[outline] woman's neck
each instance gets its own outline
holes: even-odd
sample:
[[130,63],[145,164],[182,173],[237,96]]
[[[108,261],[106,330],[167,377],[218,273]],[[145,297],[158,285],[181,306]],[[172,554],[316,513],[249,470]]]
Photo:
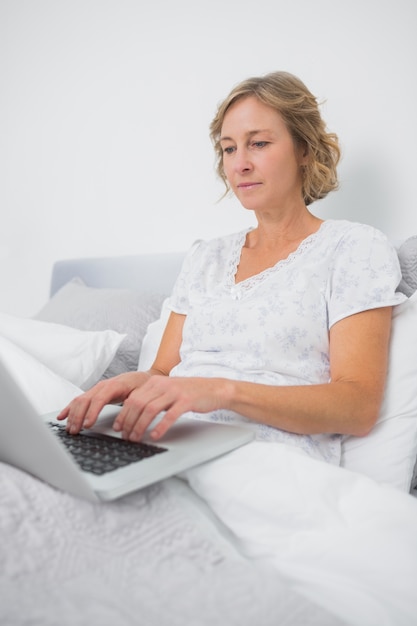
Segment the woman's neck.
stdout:
[[249,232],[246,240],[245,247],[255,250],[264,251],[275,250],[289,246],[297,245],[304,239],[318,230],[323,221],[310,213],[305,206],[303,210],[291,215],[282,217],[278,219],[267,216],[257,216],[258,220],[258,224],[253,230]]
[[269,268],[274,266],[280,261],[285,259],[297,249],[306,238],[318,231],[323,221],[306,211],[307,215],[302,219],[271,224],[261,220],[255,229],[248,232],[245,243],[242,248],[240,258],[235,275],[235,283],[238,283],[260,273]]

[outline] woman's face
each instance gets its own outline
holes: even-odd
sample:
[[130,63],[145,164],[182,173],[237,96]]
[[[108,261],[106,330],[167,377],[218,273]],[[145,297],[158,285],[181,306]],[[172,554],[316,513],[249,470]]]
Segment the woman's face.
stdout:
[[253,96],[249,96],[236,102],[228,109],[223,122],[220,141],[223,154],[223,166],[225,175],[232,190],[245,208],[257,211],[271,211],[282,210],[303,204],[301,166],[307,162],[304,148],[296,145],[280,114]]

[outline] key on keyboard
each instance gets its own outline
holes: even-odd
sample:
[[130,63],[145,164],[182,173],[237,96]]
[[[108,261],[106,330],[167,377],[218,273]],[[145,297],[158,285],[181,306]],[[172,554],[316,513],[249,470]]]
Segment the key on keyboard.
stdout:
[[150,444],[129,442],[118,438],[86,430],[77,435],[72,435],[67,432],[64,425],[50,422],[48,424],[66,447],[83,470],[99,475],[109,472],[134,462],[148,458],[156,454],[167,451],[166,448]]

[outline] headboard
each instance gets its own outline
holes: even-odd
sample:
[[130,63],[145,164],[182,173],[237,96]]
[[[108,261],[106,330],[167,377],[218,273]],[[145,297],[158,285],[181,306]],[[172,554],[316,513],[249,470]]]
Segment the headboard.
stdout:
[[106,288],[137,288],[138,290],[164,294],[170,294],[186,253],[180,252],[171,253],[155,253],[115,257],[105,257],[70,259],[58,261],[53,265],[50,289],[51,296],[68,282],[75,277],[81,278],[89,287]]

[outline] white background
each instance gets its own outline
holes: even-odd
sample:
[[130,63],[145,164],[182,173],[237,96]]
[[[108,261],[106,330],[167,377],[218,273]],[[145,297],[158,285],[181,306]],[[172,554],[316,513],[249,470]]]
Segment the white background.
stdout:
[[59,258],[126,254],[187,249],[194,240],[238,230],[252,223],[252,217],[231,198],[218,202],[223,190],[214,173],[214,157],[207,130],[218,102],[242,79],[280,69],[297,74],[323,103],[323,114],[330,130],[339,133],[344,155],[340,168],[341,190],[311,207],[320,217],[341,217],[373,224],[398,239],[417,233],[416,181],[417,177],[416,65],[417,57],[417,4],[416,0],[213,0],[0,0],[0,311],[26,316],[36,313],[47,300],[52,263]]

